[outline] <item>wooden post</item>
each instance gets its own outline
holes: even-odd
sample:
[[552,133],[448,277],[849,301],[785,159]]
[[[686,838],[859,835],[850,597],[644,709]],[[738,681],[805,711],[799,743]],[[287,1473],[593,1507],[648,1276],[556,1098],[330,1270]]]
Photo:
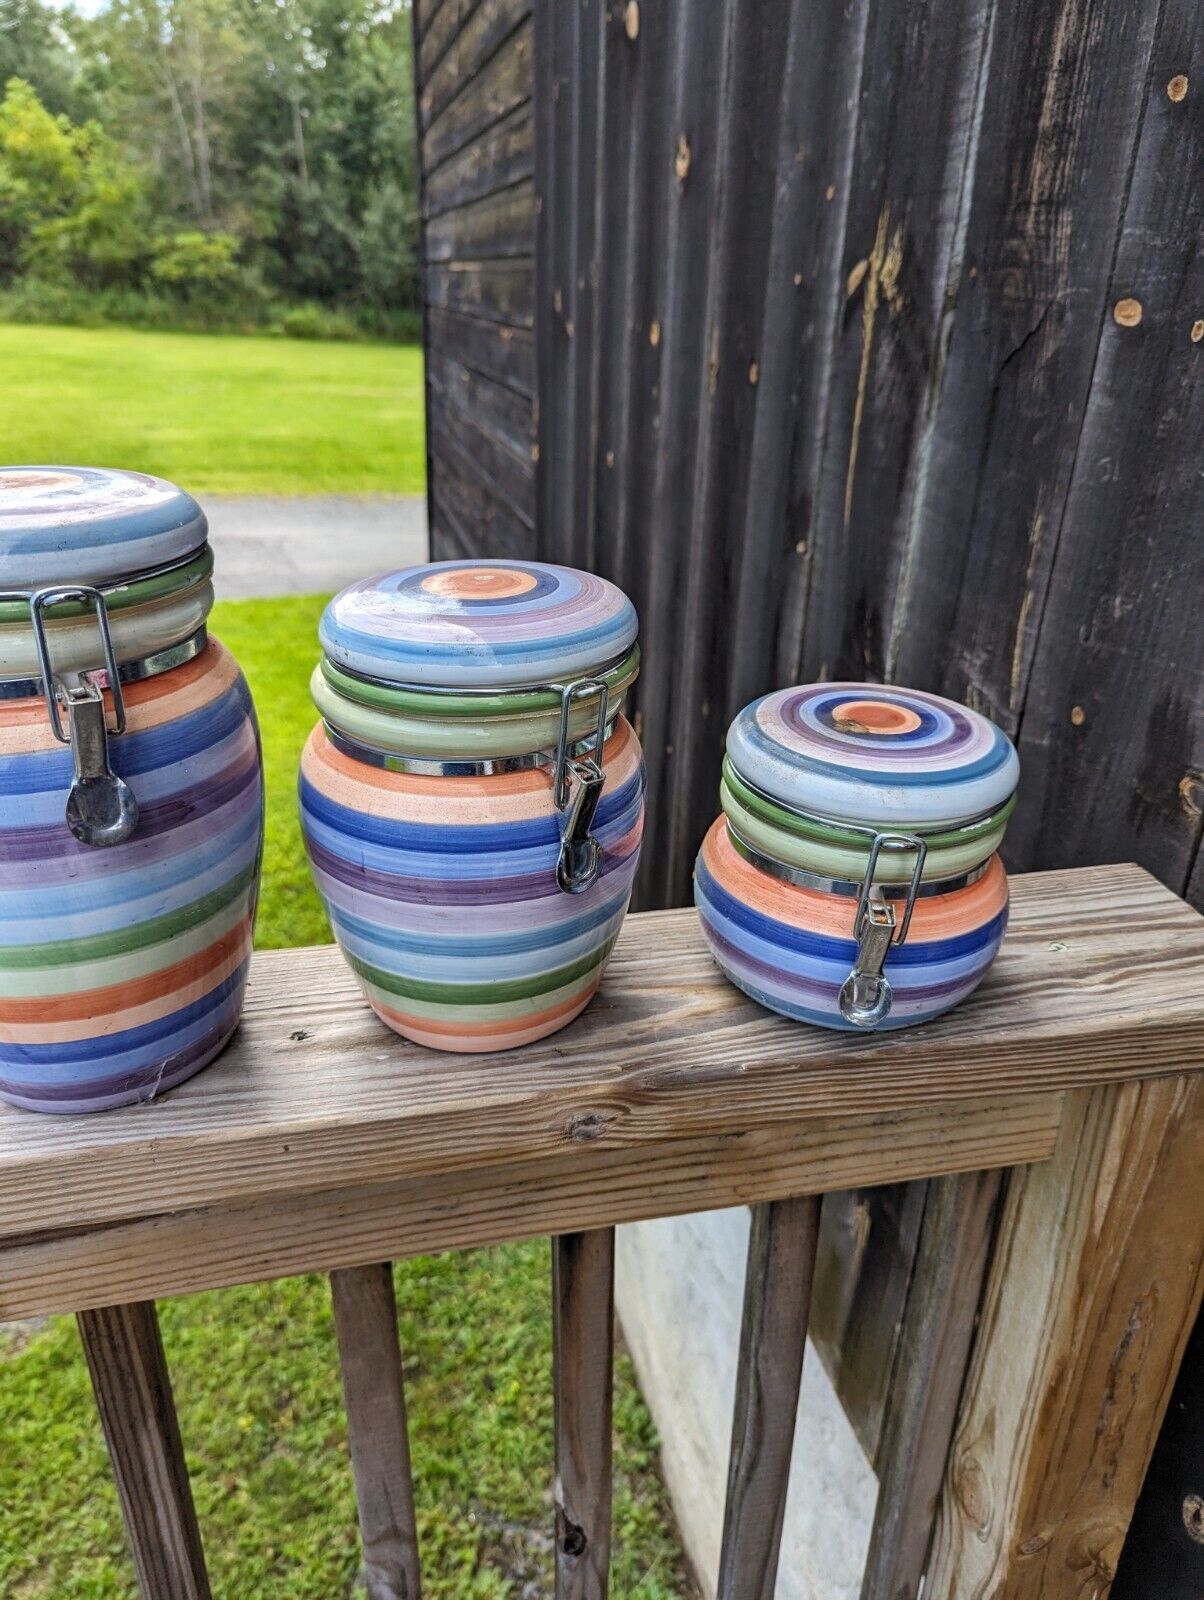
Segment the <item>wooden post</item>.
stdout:
[[754,1206],[749,1247],[726,1504],[717,1600],[773,1600],[800,1386],[822,1197],[808,1196]]
[[860,1600],[916,1600],[922,1580],[989,1258],[993,1219],[1003,1174],[995,1170],[929,1180],[911,1290],[908,1295],[878,1461],[879,1490]]
[[556,1600],[607,1600],[609,1582],[612,1491],[612,1424],[614,1276],[614,1229],[608,1228],[557,1236],[552,1240],[556,1490]]
[[1013,1172],[994,1254],[980,1328],[948,1468],[924,1600],[1104,1600],[1204,1287],[1204,1079],[1163,1079],[1075,1092],[1067,1098],[1059,1144],[1050,1162]]
[[364,1561],[364,1579],[369,1600],[420,1600],[420,1572],[405,1402],[391,1264],[382,1264],[335,1270],[330,1277]]
[[210,1588],[154,1302],[144,1301],[79,1312],[77,1321],[115,1476],[141,1592],[146,1600],[210,1600]]

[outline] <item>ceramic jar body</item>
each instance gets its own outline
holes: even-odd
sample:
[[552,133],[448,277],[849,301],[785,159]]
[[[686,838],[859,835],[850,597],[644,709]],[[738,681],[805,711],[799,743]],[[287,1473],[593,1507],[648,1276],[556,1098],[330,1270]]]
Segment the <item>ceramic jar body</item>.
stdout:
[[123,688],[128,730],[108,742],[112,769],[135,790],[140,812],[137,828],[122,844],[96,849],[75,841],[64,820],[64,801],[72,781],[72,752],[53,738],[43,696],[0,701],[0,1097],[38,1111],[73,1112],[104,1109],[146,1099],[194,1075],[222,1049],[237,1024],[249,964],[263,834],[263,788],[258,732],[249,690],[233,657],[212,638],[193,660]]
[[319,722],[303,753],[300,782],[301,821],[311,864],[337,939],[376,1013],[394,1030],[421,1044],[459,1052],[491,1051],[525,1044],[561,1029],[583,1010],[596,990],[626,910],[639,855],[644,816],[645,773],[639,743],[630,725],[620,716],[602,751],[605,782],[591,831],[602,847],[601,871],[588,890],[567,894],[556,883],[562,831],[549,764],[514,772],[435,776],[388,770],[335,746]]
[[[839,996],[858,954],[854,928],[857,906],[855,883],[843,895],[776,879],[740,854],[730,838],[726,817],[719,817],[705,839],[695,867],[695,899],[705,938],[718,964],[733,983],[763,1006],[795,1019],[838,1029],[852,1029],[840,1011]],[[960,1002],[977,986],[995,958],[1007,927],[1008,881],[998,854],[991,856],[980,877],[966,886],[916,899],[906,943],[892,947],[883,969],[894,993],[889,1014],[875,1025],[875,1031],[923,1023]]]

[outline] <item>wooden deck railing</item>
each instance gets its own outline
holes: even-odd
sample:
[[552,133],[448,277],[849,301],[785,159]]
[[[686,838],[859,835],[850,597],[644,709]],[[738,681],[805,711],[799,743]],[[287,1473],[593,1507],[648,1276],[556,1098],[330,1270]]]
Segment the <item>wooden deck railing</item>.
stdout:
[[601,994],[582,1021],[543,1044],[495,1058],[437,1056],[390,1037],[366,1009],[338,952],[324,948],[256,956],[243,1028],[227,1055],[199,1078],[153,1106],[75,1120],[0,1113],[0,1318],[76,1311],[144,1595],[187,1600],[210,1594],[155,1312],[155,1298],[317,1269],[330,1272],[369,1595],[415,1600],[420,1578],[390,1260],[418,1253],[544,1234],[553,1236],[557,1596],[595,1600],[608,1592],[614,1223],[744,1202],[754,1204],[719,1591],[724,1600],[770,1600],[774,1587],[822,1192],[934,1176],[887,1433],[864,1597],[913,1597],[925,1571],[924,1600],[1105,1595],[1201,1291],[1204,1021],[1204,921],[1135,867],[1035,875],[1015,881],[1011,930],[996,968],[976,998],[930,1026],[896,1035],[845,1037],[782,1022],[742,999],[712,967],[689,911],[629,918]]

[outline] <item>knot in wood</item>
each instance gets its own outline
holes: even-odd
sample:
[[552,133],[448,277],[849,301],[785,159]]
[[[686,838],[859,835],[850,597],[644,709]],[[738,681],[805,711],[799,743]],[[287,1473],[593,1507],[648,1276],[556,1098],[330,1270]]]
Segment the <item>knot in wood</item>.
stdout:
[[1182,1515],[1185,1528],[1189,1537],[1197,1544],[1204,1545],[1204,1497],[1194,1493],[1188,1493],[1182,1504]]
[[588,1543],[586,1535],[582,1527],[566,1520],[565,1529],[561,1536],[560,1544],[562,1552],[569,1557],[577,1558],[584,1554]]
[[566,1136],[571,1142],[584,1143],[594,1142],[603,1137],[612,1122],[612,1114],[602,1111],[592,1110],[572,1114],[566,1121],[565,1130]]

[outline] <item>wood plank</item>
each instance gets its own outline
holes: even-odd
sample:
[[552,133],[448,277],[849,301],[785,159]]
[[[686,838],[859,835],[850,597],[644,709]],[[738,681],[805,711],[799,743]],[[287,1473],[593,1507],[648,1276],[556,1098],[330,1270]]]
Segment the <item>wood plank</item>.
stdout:
[[[761,1129],[732,1128],[733,1095],[727,1095],[726,1131],[702,1138],[618,1149],[605,1148],[606,1102],[595,1101],[558,1133],[553,1154],[542,1160],[456,1170],[450,1151],[441,1171],[390,1182],[370,1182],[361,1152],[312,1175],[310,1192],[237,1201],[15,1240],[0,1250],[0,1319],[30,1317],[89,1305],[168,1294],[451,1249],[595,1228],[865,1182],[875,1173],[889,1180],[1045,1159],[1054,1146],[1060,1110],[1057,1099],[957,1106],[865,1119],[840,1113],[824,1125],[792,1122],[786,1112]],[[379,1165],[397,1166],[392,1138]],[[353,1174],[361,1186],[344,1188]]]
[[[1177,891],[1185,893],[1204,831],[1204,629],[1199,625],[1204,563],[1199,531],[1204,522],[1204,360],[1191,332],[1204,304],[1204,254],[1183,244],[1204,234],[1204,124],[1197,99],[1171,100],[1166,86],[1182,62],[1204,60],[1204,9],[1194,0],[1168,0],[1161,13],[1146,107],[1096,350],[1094,371],[1023,706],[1019,743],[1024,780],[1008,836],[1009,855],[1033,866],[1133,855]],[[1140,301],[1140,323],[1123,327],[1111,312],[1124,296]],[[1194,902],[1204,906],[1204,884]]]
[[424,274],[428,303],[432,306],[518,327],[530,327],[533,314],[531,288],[533,277],[532,263],[520,259],[515,261],[438,263],[425,265]]
[[888,1413],[876,1462],[879,1490],[860,1600],[918,1600],[989,1259],[1002,1173],[990,1171],[932,1180],[926,1186],[923,1224],[890,1393]]
[[527,521],[534,515],[534,466],[529,455],[523,456],[508,448],[496,433],[479,424],[473,413],[460,408],[439,385],[436,374],[432,374],[428,394],[428,428],[432,457],[444,460],[460,459],[474,464],[472,475],[520,520]]
[[1199,1315],[1183,1361],[1125,1542],[1109,1600],[1197,1600],[1204,1591],[1204,1527],[1200,1526],[1204,1497],[1201,1473],[1204,1468],[1204,1408],[1198,1403],[1204,1374],[1204,1315]]
[[534,391],[534,357],[532,332],[527,328],[507,325],[431,306],[428,310],[428,350],[457,361],[480,375],[510,388],[530,401]]
[[434,391],[520,460],[532,466],[533,430],[532,406],[528,398],[475,372],[469,367],[433,348],[428,355],[430,379]]
[[143,1600],[210,1600],[211,1594],[167,1366],[154,1303],[143,1301],[79,1311],[78,1325],[118,1491]]
[[473,480],[457,474],[454,463],[446,457],[440,457],[430,487],[430,516],[433,559],[457,559],[478,556],[484,551],[490,558],[533,559],[535,554],[533,531],[529,525]]
[[[531,177],[534,172],[534,109],[530,103],[525,103],[466,145],[432,174],[425,187],[425,211],[429,219]],[[534,249],[534,224],[530,249]]]
[[[920,489],[909,520],[899,588],[880,603],[891,675],[971,702],[1013,732],[1022,708],[1068,491],[1075,471],[1101,326],[1110,314],[1108,286],[1149,76],[1159,5],[1117,6],[1106,0],[1019,0],[996,9],[962,245],[965,272],[954,280],[955,307],[945,331],[922,450],[913,458],[912,474]],[[1112,598],[1094,574],[1077,597],[1071,629],[1077,635]],[[1042,737],[1062,740],[1065,725],[1046,724]],[[1128,537],[1123,521],[1108,530],[1108,543]],[[1098,554],[1105,532],[1093,528],[1093,548]],[[1118,791],[1113,802],[1123,810],[1129,796]],[[1122,850],[1134,850],[1130,831]]]
[[362,1582],[369,1600],[421,1600],[421,1581],[404,1391],[391,1264],[384,1262],[332,1271],[330,1280],[363,1554]]
[[418,16],[419,49],[416,58],[418,83],[424,84],[442,56],[459,35],[479,0],[434,0],[434,4],[423,6]]
[[[1006,1104],[1118,1079],[1192,1070],[1204,1056],[1204,919],[1139,869],[1118,865],[1015,879],[1010,924],[998,961],[974,997],[924,1027],[863,1036],[801,1026],[759,1008],[724,980],[706,950],[693,911],[629,916],[597,998],[573,1027],[521,1051],[465,1058],[427,1050],[390,1034],[365,1005],[352,974],[335,948],[256,953],[240,1031],[217,1063],[158,1102],[90,1117],[39,1117],[0,1106],[0,1236],[382,1178],[463,1170],[561,1155],[568,1146],[653,1151],[671,1141],[907,1111],[937,1115],[978,1100]],[[882,1165],[855,1183],[901,1180],[882,1150]]]
[[614,1229],[609,1228],[556,1236],[552,1239],[556,1492],[556,1600],[608,1600],[612,1503],[612,1424],[614,1325]]
[[466,88],[425,129],[420,140],[420,156],[427,177],[442,163],[494,124],[532,98],[533,25],[529,19],[518,28]]
[[423,245],[426,259],[429,263],[517,258],[533,259],[535,220],[533,180],[526,179],[502,190],[443,213],[427,222],[423,231]]
[[453,40],[438,62],[425,67],[418,102],[420,126],[425,131],[459,95],[469,93],[489,63],[519,26],[531,17],[531,0],[480,0],[463,20]]
[[869,1461],[878,1459],[898,1343],[913,1276],[914,1259],[924,1213],[925,1191],[922,1184],[881,1186],[825,1194],[808,1334],[840,1399],[841,1406]]
[[718,1600],[773,1600],[774,1596],[805,1345],[811,1284],[819,1230],[820,1196],[804,1196],[755,1206],[750,1234],[723,1537],[717,1591]]
[[1070,1098],[1053,1161],[1012,1174],[974,1356],[944,1490],[925,1600],[1054,1600],[1107,1592],[1204,1287],[1204,1078],[1198,1076],[1087,1090]]

